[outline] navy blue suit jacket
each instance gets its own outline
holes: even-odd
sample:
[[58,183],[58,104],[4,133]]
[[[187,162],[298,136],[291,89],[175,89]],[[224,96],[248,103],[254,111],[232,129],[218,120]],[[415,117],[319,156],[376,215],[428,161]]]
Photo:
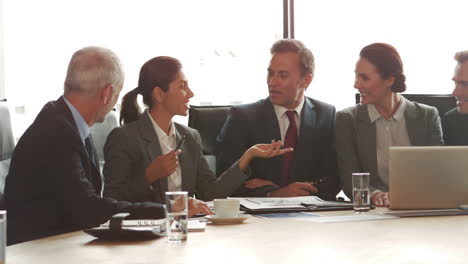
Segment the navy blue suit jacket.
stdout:
[[[327,178],[319,187],[319,196],[326,199],[334,199],[340,188],[337,174],[336,155],[333,143],[335,108],[331,105],[306,97],[301,116],[301,124],[297,143],[294,153],[294,160],[293,173],[288,182],[313,182],[323,178]],[[260,143],[271,143],[272,139],[281,140],[279,125],[271,102],[268,98],[251,104],[233,106],[224,125],[217,139],[218,143],[217,164],[219,172],[223,172],[245,152],[252,145]],[[269,180],[278,185],[280,184],[282,167],[282,156],[269,159],[256,159],[252,161],[251,166],[253,177]],[[237,195],[244,196],[266,196],[267,193],[279,189],[273,186],[266,186],[256,189],[248,189],[243,187],[239,189]]]
[[11,244],[96,226],[105,222],[114,214],[122,212],[129,212],[135,218],[164,218],[164,211],[162,205],[150,203],[133,204],[126,202],[118,202],[113,199],[104,199],[100,197],[102,184],[99,171],[88,155],[71,113],[63,98],[59,100],[47,103],[32,124],[21,137],[13,153],[9,173],[6,179],[5,196],[7,202],[8,218],[8,233],[7,243]]

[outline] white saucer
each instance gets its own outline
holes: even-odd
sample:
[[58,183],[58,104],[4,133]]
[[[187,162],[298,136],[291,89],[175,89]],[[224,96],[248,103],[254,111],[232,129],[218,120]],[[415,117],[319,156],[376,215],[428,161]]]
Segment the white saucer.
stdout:
[[248,217],[247,215],[241,215],[236,217],[228,218],[223,218],[217,217],[214,215],[208,215],[204,217],[210,221],[214,224],[239,224],[245,221]]

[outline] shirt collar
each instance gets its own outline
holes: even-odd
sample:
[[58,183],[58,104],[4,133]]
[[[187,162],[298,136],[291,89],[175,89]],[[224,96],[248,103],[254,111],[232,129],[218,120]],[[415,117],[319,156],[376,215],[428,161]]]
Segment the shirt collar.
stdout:
[[154,120],[151,115],[149,111],[150,110],[146,110],[147,113],[155,129],[158,136],[159,137],[163,136],[168,137],[175,137],[175,129],[174,124],[172,121],[171,124],[169,134],[169,135],[166,134]]
[[274,110],[278,118],[283,116],[287,111],[291,110],[296,111],[297,114],[300,120],[301,116],[302,110],[305,100],[303,96],[301,99],[301,100],[296,108],[292,109],[288,109],[282,106],[277,105],[273,104]]
[[62,96],[64,100],[71,112],[73,117],[79,133],[82,140],[84,142],[87,137],[88,137],[90,133],[90,129],[88,125],[82,116],[76,108],[63,96]]
[[398,121],[404,120],[404,114],[406,106],[406,99],[402,96],[400,96],[400,104],[398,109],[395,113],[393,117]]
[[[394,119],[398,121],[404,120],[404,113],[406,106],[406,99],[402,96],[399,95],[400,99],[400,102],[399,106],[397,110],[392,117]],[[368,106],[368,110],[369,116],[371,123],[373,123],[377,120],[381,118],[382,118],[381,114],[379,113],[373,104],[369,104]]]

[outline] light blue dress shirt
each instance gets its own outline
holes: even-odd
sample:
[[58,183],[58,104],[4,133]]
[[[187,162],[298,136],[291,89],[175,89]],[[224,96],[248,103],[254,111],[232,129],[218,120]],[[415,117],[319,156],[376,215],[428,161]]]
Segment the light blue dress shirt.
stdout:
[[63,98],[70,110],[74,119],[76,125],[78,129],[78,131],[83,142],[84,145],[85,143],[85,139],[89,136],[90,132],[90,129],[88,125],[84,119],[75,107],[64,97]]

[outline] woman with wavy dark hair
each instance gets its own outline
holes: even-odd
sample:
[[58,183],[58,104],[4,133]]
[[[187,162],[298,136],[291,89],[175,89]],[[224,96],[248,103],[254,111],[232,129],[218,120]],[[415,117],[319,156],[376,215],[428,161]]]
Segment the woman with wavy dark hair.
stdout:
[[[132,202],[149,202],[165,203],[165,191],[188,191],[191,198],[194,195],[205,201],[228,196],[241,186],[248,177],[247,172],[251,160],[258,157],[267,158],[283,154],[293,149],[281,149],[281,142],[273,142],[269,144],[257,144],[246,151],[243,156],[221,175],[218,179],[209,168],[206,160],[201,151],[201,141],[199,133],[195,130],[183,125],[173,122],[172,118],[176,115],[187,116],[189,107],[189,101],[193,93],[183,72],[181,63],[175,58],[164,56],[152,58],[142,66],[139,77],[138,87],[126,94],[123,98],[120,121],[125,124],[113,130],[109,135],[104,147],[105,163],[103,172],[105,179],[104,196],[116,199]],[[210,210],[206,204],[196,199],[189,199],[189,215],[200,213],[211,214]],[[141,114],[137,101],[138,95],[142,95],[144,104],[149,107]]]
[[399,94],[406,90],[405,78],[401,57],[393,46],[383,43],[375,43],[365,47],[361,50],[359,59],[356,64],[354,87],[358,90],[361,100],[359,104],[337,112],[335,137],[337,146],[338,162],[341,183],[344,191],[348,196],[352,198],[351,176],[353,172],[370,172],[371,203],[377,206],[389,206],[388,182],[389,147],[394,146],[413,146],[442,145],[443,143],[440,119],[436,108],[410,101]]

